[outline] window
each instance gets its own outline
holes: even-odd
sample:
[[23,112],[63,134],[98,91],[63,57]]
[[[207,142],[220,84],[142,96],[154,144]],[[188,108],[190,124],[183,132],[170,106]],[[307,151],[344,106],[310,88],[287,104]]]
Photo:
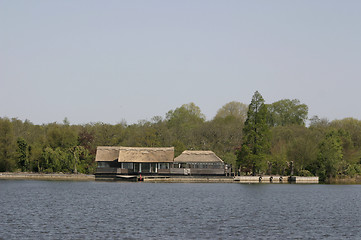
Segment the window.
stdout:
[[169,169],[169,163],[159,163],[159,169]]
[[156,173],[157,171],[157,163],[151,163],[150,166],[150,172],[152,173]]
[[106,168],[110,167],[110,166],[109,162],[98,162],[98,167],[101,168]]
[[133,163],[123,163],[123,168],[126,169],[133,169]]
[[140,172],[140,164],[138,163],[134,163],[134,172]]
[[96,165],[100,168],[116,168],[120,166],[120,164],[116,161],[101,161],[103,162],[98,162],[98,165]]
[[141,163],[141,172],[146,173],[152,172],[151,171],[151,164],[149,163]]

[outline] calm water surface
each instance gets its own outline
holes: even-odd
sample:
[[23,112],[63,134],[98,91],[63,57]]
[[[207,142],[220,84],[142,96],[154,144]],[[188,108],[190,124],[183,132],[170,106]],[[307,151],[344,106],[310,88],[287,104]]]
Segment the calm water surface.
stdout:
[[279,184],[203,184],[169,183],[128,183],[104,182],[25,181],[0,180],[0,239],[361,239],[361,185],[313,185]]

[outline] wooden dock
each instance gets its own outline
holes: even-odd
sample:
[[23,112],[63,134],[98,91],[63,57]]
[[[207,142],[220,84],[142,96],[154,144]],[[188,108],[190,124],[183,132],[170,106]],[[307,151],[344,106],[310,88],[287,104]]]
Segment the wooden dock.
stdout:
[[308,177],[294,176],[290,176],[289,179],[290,182],[293,183],[319,183],[319,177]]
[[233,183],[235,182],[233,177],[217,176],[143,176],[144,182],[156,182],[175,183]]
[[233,180],[242,183],[319,183],[319,178],[317,177],[311,177],[291,176],[274,176],[272,175],[268,176],[235,176]]
[[244,183],[280,183],[278,184],[287,183],[319,183],[318,177],[283,176],[277,176],[279,175],[271,176],[237,176],[233,177],[227,176],[198,176],[164,175],[143,175],[140,180],[140,176],[134,175],[116,175],[116,177],[97,176],[96,180],[126,181],[133,181],[156,182],[181,183]]

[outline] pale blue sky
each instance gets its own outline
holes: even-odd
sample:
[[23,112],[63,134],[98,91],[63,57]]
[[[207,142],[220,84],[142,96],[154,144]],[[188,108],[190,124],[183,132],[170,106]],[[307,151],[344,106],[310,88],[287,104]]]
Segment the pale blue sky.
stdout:
[[309,106],[309,116],[317,115],[331,120],[349,117],[361,118],[361,1],[304,0],[300,1],[259,1],[163,0],[96,1],[84,0],[39,1],[35,0],[0,0],[0,117],[17,117],[23,120],[28,119],[37,124],[62,121],[66,116],[72,124],[95,122],[117,123],[124,120],[129,124],[158,115],[164,117],[167,112],[189,102],[195,102],[210,121],[220,107],[231,101],[238,101],[248,104],[253,94],[258,89],[268,104],[286,98],[296,98]]

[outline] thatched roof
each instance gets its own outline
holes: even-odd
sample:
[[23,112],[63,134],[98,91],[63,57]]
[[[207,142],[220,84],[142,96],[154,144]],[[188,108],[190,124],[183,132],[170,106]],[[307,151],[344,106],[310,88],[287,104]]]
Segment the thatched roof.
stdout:
[[174,156],[174,147],[164,148],[149,148],[127,147],[120,147],[119,150],[118,162],[135,162],[148,163],[169,162],[173,162]]
[[184,151],[183,153],[176,158],[175,157],[174,162],[179,163],[223,163],[223,159],[222,161],[214,152],[210,151]]
[[118,159],[119,151],[119,147],[102,146],[98,146],[97,149],[95,161],[113,161]]
[[122,147],[116,146],[118,147],[99,146],[97,148],[96,157],[95,161],[115,161],[122,162],[147,162],[151,163],[166,162],[173,162],[174,156],[174,147],[164,148],[150,148],[128,147]]

